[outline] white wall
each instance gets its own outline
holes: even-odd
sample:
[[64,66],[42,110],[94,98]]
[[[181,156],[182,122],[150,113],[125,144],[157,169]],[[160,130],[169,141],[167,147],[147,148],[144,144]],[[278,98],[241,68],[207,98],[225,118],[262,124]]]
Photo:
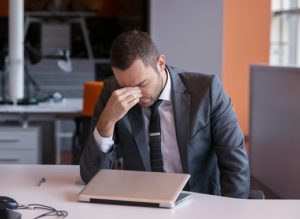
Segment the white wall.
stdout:
[[161,53],[165,54],[167,59],[167,63],[186,70],[220,75],[221,77],[222,67],[223,11],[223,0],[150,0],[150,35],[156,43]]

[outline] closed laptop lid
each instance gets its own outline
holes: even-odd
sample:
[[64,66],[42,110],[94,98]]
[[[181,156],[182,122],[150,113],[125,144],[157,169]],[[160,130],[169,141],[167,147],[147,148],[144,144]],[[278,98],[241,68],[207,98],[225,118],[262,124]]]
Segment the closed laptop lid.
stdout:
[[79,194],[79,201],[88,202],[94,202],[114,204],[122,204],[146,206],[167,207],[173,207],[179,195],[191,175],[187,174],[154,172],[118,170],[103,169],[99,171]]

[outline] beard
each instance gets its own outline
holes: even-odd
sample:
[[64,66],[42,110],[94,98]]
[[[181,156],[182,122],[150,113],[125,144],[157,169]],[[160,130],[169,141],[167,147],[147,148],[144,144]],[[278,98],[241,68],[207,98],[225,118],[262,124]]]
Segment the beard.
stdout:
[[154,102],[158,99],[162,92],[165,86],[164,81],[163,83],[163,78],[159,73],[158,76],[158,82],[156,88],[154,88],[153,93],[153,95],[149,96],[142,96],[139,101],[139,105],[143,107],[149,107],[154,104]]

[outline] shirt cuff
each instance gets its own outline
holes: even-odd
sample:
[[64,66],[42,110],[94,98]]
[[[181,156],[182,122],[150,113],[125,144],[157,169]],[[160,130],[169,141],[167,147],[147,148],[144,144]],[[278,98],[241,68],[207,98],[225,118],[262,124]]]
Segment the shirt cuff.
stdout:
[[111,138],[113,137],[106,138],[101,136],[98,131],[97,128],[95,128],[93,134],[95,141],[97,144],[99,148],[102,152],[107,153],[111,148],[114,143],[113,139]]

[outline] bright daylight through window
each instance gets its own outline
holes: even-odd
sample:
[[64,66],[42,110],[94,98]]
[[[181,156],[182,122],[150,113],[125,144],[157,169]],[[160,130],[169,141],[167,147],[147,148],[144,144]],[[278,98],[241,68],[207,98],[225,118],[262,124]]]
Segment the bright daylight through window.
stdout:
[[272,0],[272,17],[271,40],[270,63],[276,65],[300,65],[300,0]]

